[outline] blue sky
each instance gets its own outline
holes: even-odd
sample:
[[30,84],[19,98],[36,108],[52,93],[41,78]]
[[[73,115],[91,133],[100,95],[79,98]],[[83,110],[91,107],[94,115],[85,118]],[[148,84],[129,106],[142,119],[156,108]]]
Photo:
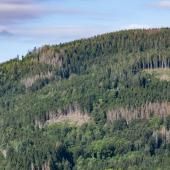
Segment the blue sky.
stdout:
[[0,62],[3,62],[18,55],[25,54],[36,46],[39,47],[45,44],[57,44],[61,42],[65,42],[81,38],[91,37],[91,36],[107,32],[110,32],[124,29],[141,28],[164,27],[170,27],[170,0],[0,0]]

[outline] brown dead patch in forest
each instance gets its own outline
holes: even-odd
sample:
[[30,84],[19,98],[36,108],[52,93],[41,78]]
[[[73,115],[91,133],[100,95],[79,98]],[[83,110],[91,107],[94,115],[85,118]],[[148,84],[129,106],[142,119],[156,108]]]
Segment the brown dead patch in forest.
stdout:
[[89,118],[88,114],[84,113],[82,113],[79,111],[73,111],[71,112],[66,115],[62,115],[62,114],[58,116],[54,117],[53,118],[46,121],[47,126],[48,125],[51,125],[57,123],[69,123],[74,124],[80,126],[84,124],[84,123],[88,123],[90,120],[90,116]]
[[62,65],[62,61],[65,54],[64,50],[61,49],[57,51],[56,52],[55,48],[49,46],[45,46],[37,50],[38,57],[35,59],[33,61],[44,64],[46,64],[54,66],[58,66],[60,67]]
[[0,150],[0,151],[4,157],[5,159],[7,156],[7,150],[3,149],[4,150]]
[[170,130],[166,129],[164,125],[163,127],[160,127],[162,128],[158,131],[162,138],[163,139],[167,142],[165,143],[170,143]]
[[148,34],[149,35],[160,33],[161,29],[144,29],[144,32]]
[[53,75],[52,72],[48,72],[43,74],[38,74],[31,76],[28,77],[21,80],[21,82],[26,88],[30,88],[36,81],[46,79],[44,78],[51,79]]
[[77,126],[80,126],[86,123],[87,123],[93,119],[89,116],[89,114],[82,111],[81,110],[79,106],[77,106],[73,105],[75,106],[70,106],[70,107],[66,109],[61,111],[62,110],[54,111],[49,111],[48,114],[47,112],[45,117],[46,117],[45,121],[37,121],[36,120],[35,125],[41,128],[47,125],[47,126],[59,123],[68,123],[73,124]]
[[116,120],[124,119],[128,122],[132,120],[139,119],[148,119],[155,115],[158,116],[163,117],[169,115],[170,115],[170,102],[163,102],[161,103],[157,102],[155,103],[147,103],[144,105],[140,107],[134,108],[121,108],[109,110],[107,113],[107,120],[108,122],[112,122]]
[[144,73],[145,72],[152,75],[156,78],[162,81],[170,81],[170,68],[158,68],[156,69],[144,69]]

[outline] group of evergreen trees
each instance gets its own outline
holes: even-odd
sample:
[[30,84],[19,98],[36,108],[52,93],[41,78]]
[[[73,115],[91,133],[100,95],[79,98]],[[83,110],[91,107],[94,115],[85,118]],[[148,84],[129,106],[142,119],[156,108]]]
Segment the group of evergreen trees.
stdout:
[[[19,58],[14,59],[0,65],[0,169],[26,170],[61,169],[68,170],[105,169],[142,169],[168,169],[170,162],[168,158],[170,154],[169,116],[170,112],[170,81],[162,81],[142,70],[149,69],[170,68],[170,29],[165,29],[133,30],[116,32],[63,44],[51,46],[45,46],[39,49],[35,49],[20,60]],[[89,122],[79,126],[72,121],[70,115],[70,122],[47,124],[51,118],[56,119],[63,115],[69,116],[68,108],[73,108],[77,105],[81,114],[86,114],[90,117]],[[153,108],[159,105],[162,109],[166,108],[166,112]],[[144,116],[147,111],[148,115]]]

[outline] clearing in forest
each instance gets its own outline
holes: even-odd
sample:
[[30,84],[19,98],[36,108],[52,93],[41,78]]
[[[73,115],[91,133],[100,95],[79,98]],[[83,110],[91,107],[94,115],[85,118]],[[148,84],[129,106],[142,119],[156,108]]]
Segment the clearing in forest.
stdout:
[[160,80],[163,81],[170,81],[170,68],[158,68],[156,69],[145,69],[144,72],[148,73],[154,76]]

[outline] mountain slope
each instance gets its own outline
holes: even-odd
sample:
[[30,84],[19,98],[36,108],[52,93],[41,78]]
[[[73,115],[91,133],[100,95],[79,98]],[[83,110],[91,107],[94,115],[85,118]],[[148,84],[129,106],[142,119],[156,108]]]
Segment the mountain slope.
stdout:
[[1,149],[0,161],[1,169],[94,169],[152,169],[161,168],[168,169],[170,162],[167,158],[170,153],[169,147],[170,137],[169,127],[170,121],[170,82],[162,79],[147,72],[155,70],[170,70],[170,29],[165,28],[163,29],[134,30],[111,33],[91,38],[53,46],[45,46],[39,49],[35,49],[20,60],[19,58],[14,59],[0,65],[0,134],[2,138],[0,141],[0,151]]

